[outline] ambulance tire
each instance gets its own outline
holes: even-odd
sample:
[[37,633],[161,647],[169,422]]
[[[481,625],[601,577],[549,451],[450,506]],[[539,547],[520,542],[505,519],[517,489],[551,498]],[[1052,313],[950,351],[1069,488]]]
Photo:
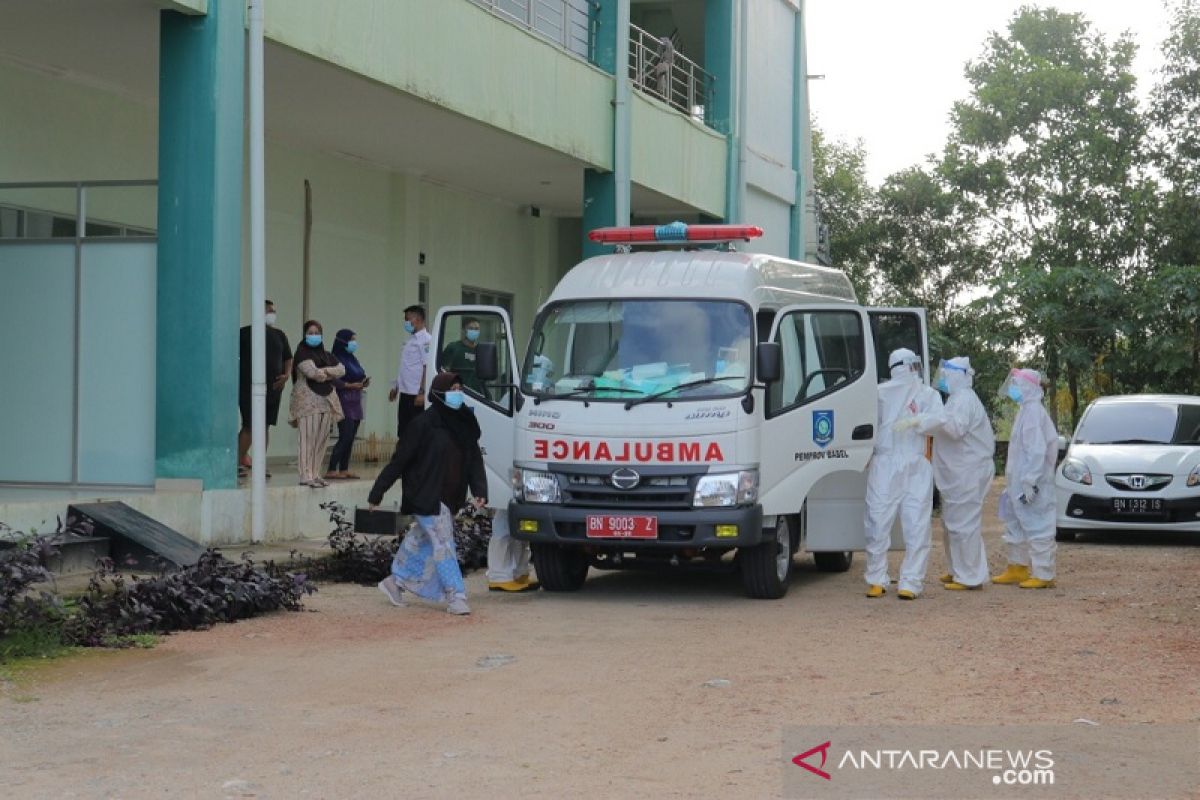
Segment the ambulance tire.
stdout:
[[579,590],[585,582],[589,567],[588,557],[581,549],[534,542],[531,546],[531,553],[537,575],[543,589],[554,592],[567,592]]
[[780,516],[769,540],[752,547],[740,548],[737,558],[745,592],[749,597],[757,599],[780,599],[787,593],[792,571],[791,536],[791,517]]
[[834,573],[848,571],[852,563],[853,556],[853,552],[814,552],[813,556],[818,571]]

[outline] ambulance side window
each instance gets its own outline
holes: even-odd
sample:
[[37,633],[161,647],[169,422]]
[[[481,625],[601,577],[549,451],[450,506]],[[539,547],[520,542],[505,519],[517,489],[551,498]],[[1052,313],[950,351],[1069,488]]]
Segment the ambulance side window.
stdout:
[[[438,339],[442,347],[435,360],[439,371],[452,371],[459,375],[468,397],[486,402],[496,408],[509,411],[511,391],[503,387],[514,383],[507,344],[507,334],[502,317],[497,314],[479,311],[446,313],[443,317]],[[475,346],[479,343],[496,343],[499,376],[486,386],[475,373]]]
[[782,351],[781,378],[768,387],[766,412],[768,416],[784,413],[844,387],[863,375],[866,361],[864,333],[860,316],[854,312],[817,311],[791,313],[781,320],[777,336]]

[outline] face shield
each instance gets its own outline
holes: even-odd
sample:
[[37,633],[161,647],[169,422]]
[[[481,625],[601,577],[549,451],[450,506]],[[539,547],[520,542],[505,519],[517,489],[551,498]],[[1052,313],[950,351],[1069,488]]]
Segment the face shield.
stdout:
[[1010,371],[1006,379],[1001,385],[998,393],[1000,397],[1009,399],[1019,404],[1028,399],[1032,399],[1035,394],[1040,399],[1041,376],[1035,370],[1015,368]]
[[934,387],[939,391],[945,394],[950,394],[952,390],[970,384],[970,376],[973,372],[968,366],[964,366],[943,359],[939,363],[934,379]]
[[891,378],[895,380],[920,380],[923,371],[921,359],[910,350],[902,348],[891,353],[888,360],[889,373]]

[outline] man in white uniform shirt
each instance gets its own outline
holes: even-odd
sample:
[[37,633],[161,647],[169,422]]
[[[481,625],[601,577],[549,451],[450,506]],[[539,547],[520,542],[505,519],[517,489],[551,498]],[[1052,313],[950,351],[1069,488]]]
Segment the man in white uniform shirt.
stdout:
[[393,382],[388,401],[399,401],[397,416],[397,436],[402,438],[406,425],[424,410],[425,402],[424,391],[426,372],[431,336],[426,329],[424,307],[414,304],[404,310],[404,328],[411,336],[402,349],[399,362],[397,379]]

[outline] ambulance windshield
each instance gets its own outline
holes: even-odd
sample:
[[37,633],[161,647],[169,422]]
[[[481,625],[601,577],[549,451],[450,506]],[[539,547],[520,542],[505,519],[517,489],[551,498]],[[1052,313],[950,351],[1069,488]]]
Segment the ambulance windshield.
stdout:
[[554,304],[539,316],[534,328],[522,378],[522,391],[543,398],[611,399],[625,401],[659,394],[662,400],[701,399],[742,394],[752,379],[752,314],[746,305],[731,301],[662,300],[613,300],[609,301],[567,301]]

